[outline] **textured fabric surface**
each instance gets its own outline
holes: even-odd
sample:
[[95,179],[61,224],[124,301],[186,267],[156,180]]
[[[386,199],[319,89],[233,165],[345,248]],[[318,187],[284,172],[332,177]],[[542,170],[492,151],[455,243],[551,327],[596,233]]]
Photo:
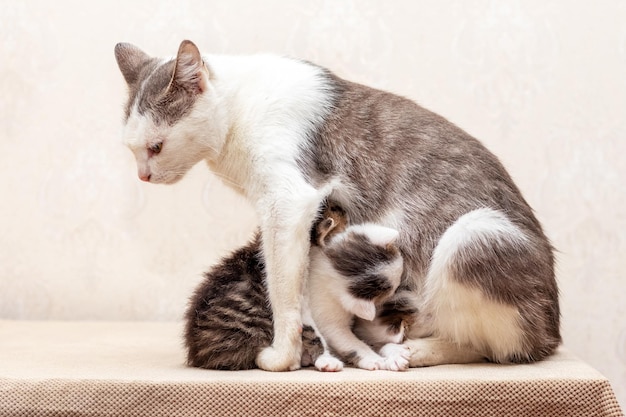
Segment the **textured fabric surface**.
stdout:
[[258,370],[230,372],[201,370],[184,366],[181,323],[127,322],[50,322],[0,321],[0,416],[108,415],[125,416],[249,416],[253,415],[308,416],[328,415],[383,416],[435,415],[530,416],[558,415],[569,416],[623,416],[607,379],[563,348],[549,360],[531,365],[506,366],[489,364],[455,365],[416,369],[401,373],[348,369],[338,373],[322,373],[309,369],[286,373],[271,373]]

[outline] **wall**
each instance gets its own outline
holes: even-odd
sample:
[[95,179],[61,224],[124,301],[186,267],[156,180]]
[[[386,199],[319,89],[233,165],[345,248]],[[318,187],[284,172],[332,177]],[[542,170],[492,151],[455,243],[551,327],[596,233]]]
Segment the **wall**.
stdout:
[[296,56],[322,64],[347,78],[403,94],[440,113],[479,138],[502,159],[535,210],[557,248],[565,344],[608,376],[626,406],[626,287],[623,276],[626,266],[626,162],[626,3],[617,0],[600,2],[550,1],[283,1],[63,1],[1,1],[0,7],[0,317],[24,319],[178,319],[202,271],[248,237],[256,222],[247,204],[222,186],[203,166],[196,167],[184,181],[171,187],[139,183],[131,153],[121,145],[119,133],[125,87],[112,55],[114,43],[130,40],[154,55],[173,55],[181,39],[191,38],[206,52],[239,54],[266,51]]

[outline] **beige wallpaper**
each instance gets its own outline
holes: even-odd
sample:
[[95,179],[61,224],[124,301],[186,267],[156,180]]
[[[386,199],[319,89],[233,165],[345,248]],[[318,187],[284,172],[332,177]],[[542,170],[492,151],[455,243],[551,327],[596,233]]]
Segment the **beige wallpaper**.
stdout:
[[153,54],[172,55],[183,38],[193,39],[205,52],[244,53],[266,51],[297,56],[329,67],[344,77],[403,94],[440,113],[484,141],[502,159],[535,209],[559,252],[558,268],[566,345],[610,378],[624,406],[626,403],[626,161],[626,3],[618,0],[597,2],[559,0],[303,1],[274,0],[256,1],[34,1],[0,0],[0,317],[26,319],[112,319],[167,320],[180,318],[187,297],[205,268],[248,237],[256,221],[248,207],[199,165],[179,185],[167,187],[139,183],[131,153],[121,145],[119,132],[125,87],[112,55],[117,41],[131,41]]

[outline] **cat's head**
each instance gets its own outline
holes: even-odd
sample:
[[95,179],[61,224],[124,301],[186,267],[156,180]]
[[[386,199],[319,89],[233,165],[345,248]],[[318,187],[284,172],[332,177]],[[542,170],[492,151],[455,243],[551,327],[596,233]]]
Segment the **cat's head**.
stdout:
[[182,41],[175,59],[161,59],[151,57],[134,45],[123,43],[116,44],[115,55],[119,67],[127,83],[129,95],[125,110],[123,136],[124,141],[136,158],[139,178],[145,181],[170,184],[180,180],[189,169],[201,160],[214,158],[219,152],[226,134],[226,128],[219,104],[219,100],[212,84],[210,70],[205,64],[197,47],[190,41]]
[[342,232],[332,237],[321,250],[330,261],[336,272],[345,277],[349,281],[352,294],[358,298],[370,300],[379,300],[387,297],[395,291],[400,283],[403,271],[403,258],[399,249],[396,244],[399,234],[398,230],[371,223],[365,223],[349,226]]
[[324,254],[333,260],[336,267],[345,275],[354,276],[375,270],[388,276],[392,276],[399,281],[400,274],[402,273],[403,259],[399,249],[396,243],[399,237],[399,232],[394,229],[371,223],[365,223],[349,226],[343,231],[331,237],[323,248]]

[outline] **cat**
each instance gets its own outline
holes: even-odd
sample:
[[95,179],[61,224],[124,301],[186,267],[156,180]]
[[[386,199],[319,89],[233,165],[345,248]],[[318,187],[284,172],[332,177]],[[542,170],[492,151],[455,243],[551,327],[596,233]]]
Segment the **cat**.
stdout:
[[[360,368],[370,370],[381,369],[398,371],[408,368],[408,352],[406,347],[401,345],[402,337],[398,338],[380,329],[387,327],[382,321],[376,320],[378,307],[390,299],[400,284],[403,267],[402,257],[395,244],[398,234],[396,230],[374,224],[351,225],[345,212],[336,204],[330,204],[315,227],[310,256],[309,276],[305,283],[305,294],[313,321],[330,348],[342,359]],[[360,333],[362,337],[358,338],[353,331],[354,318],[360,319]],[[379,354],[372,349],[372,345],[379,346]],[[401,333],[403,326],[398,326],[396,332]]]
[[[406,350],[402,345],[404,325],[416,311],[409,304],[395,302],[395,290],[399,283],[402,264],[399,253],[393,246],[397,231],[374,225],[348,227],[346,213],[336,205],[327,203],[311,232],[312,247],[317,251],[312,257],[311,272],[304,294],[303,323],[303,345],[302,366],[314,365],[321,371],[340,371],[344,364],[330,353],[324,330],[330,333],[351,331],[352,313],[366,316],[360,326],[364,342],[353,336],[341,341],[345,349],[337,349],[332,342],[329,346],[343,358],[356,366],[366,369],[404,370],[409,364]],[[248,244],[234,252],[210,270],[191,298],[186,314],[185,342],[188,354],[187,363],[191,366],[213,369],[238,370],[256,368],[255,359],[261,349],[270,345],[272,338],[272,314],[268,303],[260,236],[258,232]],[[359,260],[369,256],[368,261],[355,265],[350,275],[342,275],[332,264],[345,260],[348,255]],[[324,328],[319,330],[314,319],[316,309],[329,306],[333,307],[331,320],[324,322]],[[381,303],[380,318],[376,318],[376,312],[370,313],[368,307],[376,308],[373,299]],[[329,303],[328,297],[334,301],[342,299],[348,300],[344,309],[337,308],[337,303]],[[367,271],[378,272],[377,281],[368,280]],[[384,356],[377,355],[367,344],[363,348],[365,342],[378,347]],[[309,285],[319,278],[316,286]]]
[[170,184],[179,181],[191,167],[204,159],[211,170],[253,205],[259,220],[269,302],[272,308],[273,343],[259,352],[255,361],[260,368],[273,371],[297,370],[301,365],[302,343],[301,299],[309,260],[310,230],[321,202],[330,198],[346,210],[355,224],[376,223],[401,232],[396,242],[404,261],[401,288],[413,296],[419,311],[403,342],[410,348],[410,367],[489,360],[500,363],[537,361],[551,354],[561,342],[558,291],[554,274],[554,250],[532,210],[498,159],[474,138],[450,122],[403,97],[344,80],[328,70],[305,61],[271,55],[235,56],[201,54],[193,42],[184,40],[174,58],[153,58],[132,44],[122,43],[115,46],[115,57],[129,90],[124,115],[123,139],[136,158],[139,178],[150,183]]

